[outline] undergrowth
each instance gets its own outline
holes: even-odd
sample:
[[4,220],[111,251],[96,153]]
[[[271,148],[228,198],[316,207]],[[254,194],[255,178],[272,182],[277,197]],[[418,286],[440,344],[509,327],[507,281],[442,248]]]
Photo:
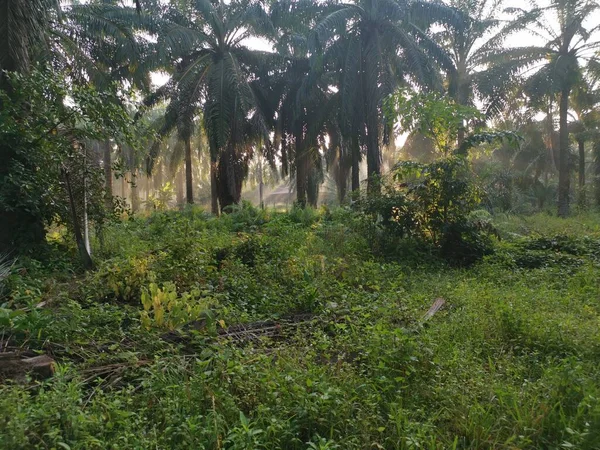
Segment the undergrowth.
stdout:
[[[79,449],[361,449],[600,448],[600,287],[597,276],[600,253],[600,230],[591,216],[553,223],[555,219],[494,217],[502,239],[494,241],[494,252],[469,268],[453,267],[429,249],[403,243],[382,250],[365,236],[362,220],[348,209],[275,213],[243,207],[217,220],[194,208],[180,212],[163,212],[113,225],[93,247],[98,269],[84,277],[58,251],[44,263],[17,260],[6,280],[0,311],[0,341],[6,347],[49,353],[59,362],[53,378],[21,384],[5,379],[0,383],[0,449],[54,448]],[[445,298],[446,306],[428,321],[422,317],[437,297]],[[242,333],[244,325],[259,324],[256,333]]]

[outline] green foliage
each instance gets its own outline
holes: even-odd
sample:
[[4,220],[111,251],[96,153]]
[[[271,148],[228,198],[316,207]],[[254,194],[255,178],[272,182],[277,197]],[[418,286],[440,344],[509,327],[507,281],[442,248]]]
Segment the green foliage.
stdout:
[[176,288],[173,283],[165,283],[161,289],[156,283],[150,283],[148,289],[142,287],[141,296],[141,301],[144,309],[141,313],[141,325],[148,329],[155,327],[173,330],[185,324],[198,320],[208,311],[209,306],[209,302],[200,300],[200,291],[196,290],[189,293],[185,292],[180,295],[177,294]]
[[460,265],[470,265],[492,251],[491,235],[495,234],[494,228],[489,221],[470,215],[481,202],[481,191],[475,183],[468,162],[464,157],[454,156],[426,164],[409,161],[396,164],[394,175],[395,182],[380,196],[364,200],[361,206],[361,210],[377,228],[381,229],[380,235],[387,242],[379,243],[380,247],[394,245],[393,238],[411,238],[427,246],[428,243],[439,250],[441,255],[452,263]]
[[[361,217],[349,209],[310,212],[312,219],[304,223],[287,214],[269,212],[263,223],[233,219],[235,212],[218,220],[193,207],[180,213],[162,212],[107,226],[106,238],[116,243],[105,250],[97,272],[75,282],[69,275],[60,277],[39,264],[25,262],[28,272],[12,272],[8,280],[9,311],[21,309],[3,331],[15,343],[53,354],[60,364],[53,379],[24,386],[0,381],[0,448],[187,448],[346,449],[479,448],[513,446],[526,449],[549,448],[557,445],[592,450],[597,446],[600,421],[598,306],[594,300],[600,293],[596,278],[600,232],[596,215],[559,222],[553,217],[504,218],[473,210],[467,218],[481,227],[495,221],[504,237],[496,252],[469,269],[444,267],[430,259],[404,257],[387,263],[370,253]],[[185,333],[194,327],[233,326],[230,334],[264,321],[275,332],[269,337],[253,329],[246,341],[211,333]],[[115,302],[102,289],[109,273],[130,259],[130,269],[109,274],[123,286],[131,282],[130,304]],[[28,304],[51,299],[51,307],[37,309],[46,318],[25,332],[17,331],[21,320],[36,320]],[[557,262],[524,269],[513,262],[532,251]],[[422,318],[435,297],[445,297],[447,305],[425,323]],[[311,313],[300,320],[285,321],[294,312]],[[576,258],[579,263],[566,266],[558,257]],[[56,270],[68,270],[57,257]],[[144,268],[130,280],[136,266]]]
[[466,155],[470,149],[482,144],[491,144],[497,142],[506,142],[509,146],[514,146],[523,141],[523,137],[516,133],[511,131],[486,131],[484,132],[479,132],[469,135],[460,145],[456,150],[456,153],[460,155]]
[[163,211],[167,210],[169,206],[169,202],[173,196],[174,192],[174,186],[171,182],[167,182],[155,193],[150,194],[147,201],[148,209]]
[[[37,68],[26,76],[15,73],[7,74],[11,90],[0,90],[0,176],[0,211],[5,219],[0,226],[0,246],[5,248],[28,247],[42,244],[44,237],[44,226],[56,220],[70,224],[70,213],[62,182],[61,169],[70,165],[74,161],[80,164],[83,156],[75,147],[86,139],[102,138],[113,135],[134,142],[134,128],[125,110],[115,102],[115,95],[109,91],[99,92],[88,86],[79,86],[68,83],[60,74]],[[95,191],[89,198],[101,202],[101,195]]]
[[406,90],[400,90],[389,97],[384,104],[387,116],[393,125],[398,118],[401,131],[416,132],[432,139],[436,149],[441,154],[447,156],[456,146],[459,130],[463,129],[467,123],[482,120],[485,116],[472,106],[464,106],[457,103],[448,96],[443,96],[435,92],[427,93],[410,93]]

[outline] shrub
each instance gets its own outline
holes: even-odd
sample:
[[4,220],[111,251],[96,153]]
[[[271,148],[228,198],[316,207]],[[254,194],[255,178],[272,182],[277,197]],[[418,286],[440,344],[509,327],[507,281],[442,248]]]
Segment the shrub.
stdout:
[[458,155],[428,164],[417,163],[409,161],[399,163],[396,167],[392,184],[388,185],[382,195],[369,197],[359,204],[359,210],[370,222],[367,230],[375,246],[379,246],[379,251],[393,247],[400,248],[398,239],[412,238],[425,245],[431,245],[440,251],[440,255],[455,264],[470,265],[492,251],[491,236],[496,233],[489,219],[470,215],[480,202],[480,192],[473,180],[466,159]]

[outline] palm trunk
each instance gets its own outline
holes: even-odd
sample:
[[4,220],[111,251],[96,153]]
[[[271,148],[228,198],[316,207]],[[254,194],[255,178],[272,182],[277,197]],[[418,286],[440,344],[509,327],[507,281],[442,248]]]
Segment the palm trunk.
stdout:
[[131,192],[131,199],[132,213],[136,213],[139,209],[139,195],[138,186],[137,173],[137,169],[133,169],[131,173],[131,186],[130,184]]
[[367,120],[367,169],[368,173],[367,186],[367,194],[371,196],[376,195],[380,192],[380,180],[381,172],[380,165],[379,142],[378,136],[379,132],[376,118],[370,117]]
[[568,118],[568,112],[570,89],[566,88],[561,91],[559,114],[559,172],[558,195],[558,215],[561,217],[568,217],[570,210],[569,200],[570,188],[569,146],[569,134],[567,118]]
[[358,193],[360,189],[360,163],[359,165],[360,157],[360,148],[359,144],[358,137],[355,137],[351,139],[352,150],[351,148],[351,156],[352,160],[351,165],[351,189],[353,193]]
[[261,209],[264,209],[263,192],[264,187],[263,180],[263,169],[262,158],[262,154],[260,154],[258,158],[259,181],[259,205]]
[[240,160],[235,147],[230,143],[224,150],[220,152],[217,175],[217,193],[221,212],[225,211],[227,207],[239,203],[241,197],[241,193],[243,181],[243,164]]
[[62,168],[61,172],[64,179],[68,197],[70,210],[73,224],[73,228],[78,249],[82,262],[83,266],[85,270],[93,270],[94,265],[86,246],[81,230],[79,220],[77,216],[75,201],[71,185],[69,174],[66,169]]
[[581,139],[578,140],[579,160],[579,180],[579,204],[583,207],[586,203],[585,180],[585,141]]
[[155,167],[155,171],[153,175],[153,186],[155,193],[156,196],[158,196],[163,185],[163,170],[162,163],[159,162]]
[[317,175],[317,168],[314,164],[310,164],[310,159],[309,162],[307,182],[307,202],[311,207],[316,208],[318,204],[319,186]]
[[180,167],[177,173],[175,181],[176,185],[176,202],[178,207],[182,206],[184,202],[184,185],[185,181],[184,170]]
[[140,188],[141,192],[140,193],[141,195],[137,194],[142,198],[143,198],[144,202],[147,202],[150,196],[150,179],[148,175],[147,174],[143,174],[143,183],[140,183]]
[[188,204],[194,204],[193,193],[193,185],[192,162],[191,138],[187,137],[185,140],[185,164],[186,186],[186,199]]
[[[381,190],[380,182],[381,170],[381,157],[379,145],[379,124],[378,97],[380,90],[378,84],[378,69],[374,70],[370,68],[363,73],[363,89],[365,104],[365,122],[367,135],[366,139],[367,151],[367,195],[371,196],[379,194]],[[370,46],[378,47],[378,42],[367,44]],[[368,62],[364,61],[364,67],[368,67]],[[374,61],[379,65],[379,60]],[[377,35],[374,35],[374,39],[377,39]]]
[[308,167],[308,162],[307,153],[303,147],[302,130],[296,130],[295,136],[296,170],[296,191],[297,197],[296,201],[299,207],[304,208],[306,205],[306,199],[308,175],[307,171]]
[[219,215],[218,191],[217,168],[217,161],[212,161],[211,157],[210,169],[211,183],[211,211],[213,215]]
[[596,206],[600,207],[600,138],[596,138],[593,149],[594,159],[595,193]]
[[110,140],[107,139],[104,143],[103,150],[103,165],[105,181],[105,207],[108,212],[112,209],[113,195],[112,165],[111,156],[111,145]]
[[582,139],[578,140],[579,160],[579,188],[582,189],[585,187],[585,143]]

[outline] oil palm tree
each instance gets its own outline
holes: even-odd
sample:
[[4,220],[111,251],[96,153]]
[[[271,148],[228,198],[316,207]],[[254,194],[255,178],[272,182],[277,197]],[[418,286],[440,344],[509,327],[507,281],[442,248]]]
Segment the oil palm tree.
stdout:
[[314,55],[311,51],[309,37],[321,14],[331,9],[330,5],[311,2],[299,2],[287,0],[279,0],[271,6],[271,19],[276,32],[275,50],[279,56],[271,81],[270,102],[276,113],[275,129],[276,145],[280,151],[284,176],[292,169],[295,173],[294,179],[296,186],[297,204],[302,208],[308,203],[315,207],[318,193],[318,180],[322,178],[318,140],[324,136],[324,118],[321,113],[327,100],[328,82],[323,82],[324,77],[311,77],[311,59]]
[[[45,39],[52,20],[58,13],[60,6],[58,0],[0,0],[0,71],[16,71],[21,72],[27,70],[30,65],[35,58],[35,52]],[[4,76],[0,72],[0,77]]]
[[378,184],[376,180],[381,174],[380,140],[383,121],[381,109],[382,99],[392,93],[406,74],[410,74],[416,82],[426,85],[441,85],[433,60],[449,65],[448,58],[435,42],[428,36],[425,30],[432,22],[440,20],[459,22],[459,16],[451,9],[441,4],[418,1],[403,2],[394,0],[358,0],[351,4],[341,4],[336,10],[325,16],[315,29],[317,43],[331,59],[343,62],[340,90],[342,94],[342,109],[346,122],[354,124],[353,131],[362,130],[366,149],[369,192],[378,192]]
[[[271,55],[248,49],[243,41],[250,36],[268,36],[271,32],[270,22],[265,11],[259,3],[248,0],[240,0],[229,3],[214,3],[208,0],[181,1],[166,10],[162,27],[158,34],[158,45],[164,68],[171,72],[172,78],[165,88],[155,93],[154,99],[166,99],[170,101],[168,111],[171,115],[170,123],[179,123],[183,139],[189,141],[193,115],[202,107],[203,123],[209,141],[214,198],[212,205],[213,212],[217,212],[216,197],[221,210],[240,200],[242,181],[246,174],[248,161],[251,156],[253,139],[260,135],[265,138],[268,134],[261,103],[260,85],[255,81],[262,72],[266,73]],[[186,144],[186,161],[191,162],[191,146]],[[187,184],[191,187],[191,170],[186,168]],[[188,201],[193,200],[188,187]]]
[[[443,24],[442,29],[432,36],[448,54],[449,63],[445,68],[448,78],[447,92],[459,105],[472,106],[478,103],[483,105],[483,111],[489,118],[499,113],[505,105],[517,74],[521,66],[518,58],[498,59],[495,54],[504,47],[505,39],[520,28],[511,22],[507,24],[500,19],[502,0],[449,0],[447,4],[461,12],[464,20],[459,22]],[[466,129],[460,129],[458,136],[458,146],[464,139]]]
[[592,53],[600,47],[600,25],[592,22],[593,14],[600,10],[600,5],[594,0],[550,0],[549,5],[525,10],[515,8],[509,9],[519,17],[514,22],[516,26],[524,27],[546,40],[545,45],[526,47],[497,52],[497,57],[511,57],[511,55],[520,54],[525,65],[531,65],[535,63],[542,63],[541,67],[528,80],[529,91],[559,96],[559,150],[558,215],[562,217],[568,216],[570,211],[570,177],[571,173],[568,118],[571,95],[575,86],[581,81],[583,62],[592,58]]
[[578,176],[579,202],[582,206],[586,204],[585,186],[586,180],[586,163],[585,146],[588,141],[592,141],[599,138],[600,130],[600,93],[594,91],[587,79],[582,79],[574,88],[571,103],[571,109],[576,113],[576,120],[570,123],[569,131],[576,143],[578,148]]

